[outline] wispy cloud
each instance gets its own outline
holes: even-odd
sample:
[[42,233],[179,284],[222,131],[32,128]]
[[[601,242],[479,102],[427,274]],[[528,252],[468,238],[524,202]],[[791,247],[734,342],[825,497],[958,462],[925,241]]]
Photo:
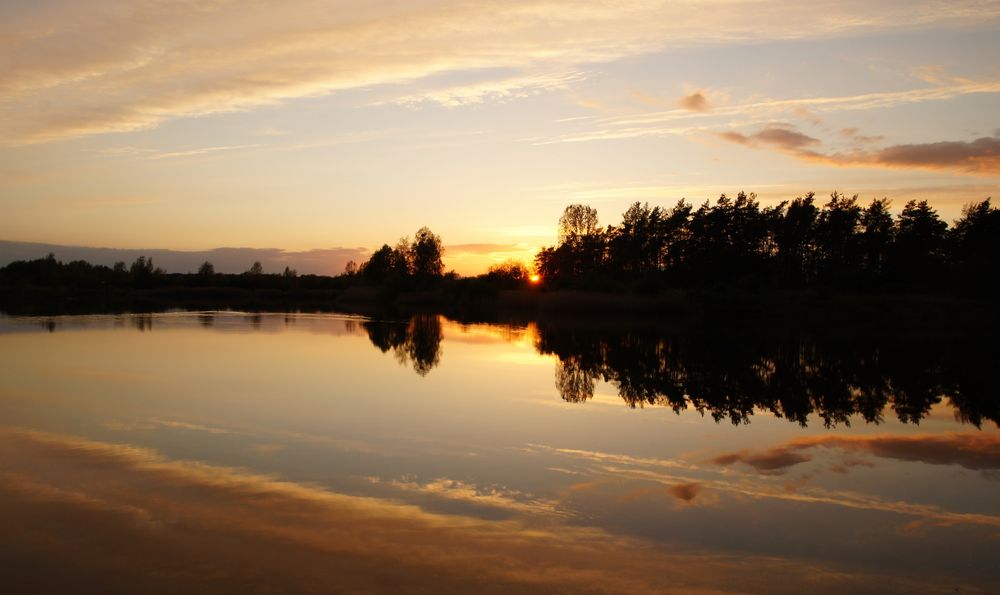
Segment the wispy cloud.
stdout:
[[[993,469],[988,465],[996,465],[998,439],[991,436],[974,437],[969,445],[962,442],[975,435],[953,434],[941,436],[853,436],[824,436],[805,438],[760,451],[745,450],[721,455],[710,460],[709,464],[723,467],[739,462],[747,464],[763,475],[728,472],[712,478],[711,469],[687,461],[639,457],[621,454],[549,447],[542,445],[528,445],[528,450],[554,453],[595,464],[589,471],[591,475],[605,474],[615,478],[657,482],[668,487],[698,483],[699,489],[744,496],[816,504],[828,504],[848,508],[886,512],[917,517],[930,522],[955,523],[1000,527],[1000,517],[992,515],[949,511],[935,506],[881,498],[877,496],[850,491],[832,491],[814,487],[790,490],[775,484],[769,475],[778,475],[793,466],[813,459],[809,449],[817,447],[844,448],[853,454],[866,453],[904,460],[916,460],[933,464],[969,464],[978,469]],[[850,456],[839,463],[854,466],[865,464]]]
[[405,491],[426,494],[445,499],[522,513],[563,516],[558,509],[559,503],[554,500],[537,497],[533,495],[499,486],[478,486],[464,481],[445,478],[439,478],[423,483],[412,480],[398,479],[384,481],[377,478],[368,478],[372,483],[383,484]]
[[632,115],[589,119],[576,122],[579,130],[552,137],[529,140],[537,145],[562,142],[581,142],[646,137],[689,135],[709,131],[721,121],[730,125],[759,123],[789,116],[806,120],[815,125],[822,123],[821,114],[837,112],[873,110],[933,101],[942,101],[966,95],[1000,93],[1000,80],[949,82],[938,86],[899,91],[866,93],[856,95],[795,98],[774,98],[714,107],[710,110],[693,110],[683,107],[669,110]]
[[198,148],[180,151],[154,153],[146,156],[146,158],[154,160],[167,159],[186,157],[200,156],[224,152],[234,151],[243,149],[256,148],[262,146],[259,144],[244,144],[242,145],[216,146]]
[[[788,0],[698,0],[681,3],[653,0],[575,2],[567,0],[513,0],[484,9],[475,3],[441,0],[416,4],[310,0],[255,0],[193,4],[142,0],[79,2],[56,0],[45,4],[5,3],[0,10],[0,37],[5,43],[0,59],[0,138],[11,144],[39,142],[82,135],[149,128],[173,118],[223,113],[366,86],[414,81],[434,74],[490,68],[555,71],[671,47],[835,35],[936,24],[977,25],[1000,16],[1000,3],[965,0],[950,2],[892,0],[881,2],[819,0],[808,5]],[[513,79],[506,83],[448,93],[434,100],[465,102],[517,94],[526,82]]]
[[[548,527],[511,520],[485,520],[462,515],[431,513],[410,504],[338,493],[317,485],[304,484],[233,468],[168,458],[149,449],[26,430],[0,429],[0,497],[4,501],[6,543],[32,542],[22,553],[37,555],[37,564],[21,565],[5,574],[5,580],[51,587],[43,591],[64,592],[78,588],[81,574],[101,573],[109,591],[140,592],[154,575],[162,589],[182,593],[225,575],[230,582],[247,583],[274,592],[339,591],[370,592],[389,588],[444,592],[469,592],[487,584],[496,592],[662,592],[709,593],[744,592],[749,580],[758,575],[780,587],[776,592],[796,593],[818,575],[831,576],[830,570],[805,560],[693,553],[678,547],[656,549],[645,542],[589,527],[578,527],[556,520]],[[838,579],[837,587],[850,592],[876,578],[857,573]],[[65,555],[73,561],[62,572],[39,575],[37,566],[60,561]],[[58,518],[39,539],[38,517]],[[107,551],[119,554],[110,561]]]
[[413,106],[428,102],[435,103],[448,107],[456,107],[487,102],[501,102],[519,98],[524,98],[547,91],[565,88],[572,84],[583,80],[585,76],[579,72],[569,72],[565,73],[540,74],[508,77],[434,89],[402,96],[391,101],[393,103]]

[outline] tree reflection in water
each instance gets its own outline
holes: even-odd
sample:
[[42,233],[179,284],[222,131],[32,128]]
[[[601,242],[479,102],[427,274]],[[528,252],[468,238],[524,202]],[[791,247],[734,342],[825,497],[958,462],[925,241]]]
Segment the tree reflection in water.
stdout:
[[416,314],[406,323],[370,320],[364,322],[363,326],[367,332],[370,341],[384,353],[392,350],[397,360],[402,365],[411,364],[417,374],[424,376],[440,363],[441,351],[440,344],[443,338],[442,326],[439,316],[431,314]]
[[[991,363],[996,360],[997,348],[988,342],[953,337],[851,334],[847,332],[813,336],[748,327],[707,328],[678,332],[646,327],[591,327],[585,323],[567,324],[544,322],[537,324],[536,351],[556,356],[555,385],[563,400],[580,404],[593,398],[598,380],[610,383],[629,407],[664,405],[678,412],[689,408],[735,424],[748,423],[756,409],[766,411],[804,426],[814,417],[828,427],[848,423],[857,416],[869,423],[882,423],[888,410],[903,423],[919,423],[935,405],[947,399],[959,420],[979,426],[985,421],[1000,423],[1000,409]],[[398,361],[424,376],[441,362],[442,323],[437,315],[417,314],[407,322],[364,321],[369,340],[383,352],[393,351]],[[501,334],[512,327],[494,326]]]
[[947,398],[961,421],[979,426],[986,420],[1000,424],[1000,413],[990,361],[995,361],[995,347],[971,340],[943,340],[939,337],[807,337],[795,335],[776,336],[751,330],[716,329],[672,335],[649,330],[607,331],[541,324],[535,346],[540,353],[558,356],[554,383],[565,401],[580,402],[592,398],[596,379],[612,383],[628,406],[661,405],[680,411],[691,407],[718,420],[728,419],[735,424],[748,423],[755,409],[765,410],[805,426],[813,414],[827,426],[848,424],[855,415],[871,423],[881,422],[888,407],[903,423],[918,423],[934,405]]

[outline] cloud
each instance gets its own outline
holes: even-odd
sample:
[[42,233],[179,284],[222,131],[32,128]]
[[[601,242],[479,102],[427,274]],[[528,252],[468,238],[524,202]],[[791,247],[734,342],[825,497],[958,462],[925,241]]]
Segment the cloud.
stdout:
[[[696,496],[697,504],[710,504],[719,494],[730,494],[739,497],[764,498],[808,504],[832,505],[852,509],[875,511],[919,517],[923,521],[948,524],[966,524],[1000,528],[1000,516],[944,510],[936,506],[882,498],[852,491],[832,491],[819,488],[800,489],[805,485],[789,485],[777,486],[770,480],[761,481],[757,475],[748,475],[727,470],[714,480],[703,476],[710,469],[676,460],[654,459],[617,454],[556,448],[540,445],[529,445],[528,450],[557,454],[598,464],[587,471],[592,475],[599,473],[618,480],[624,479],[658,483],[668,488],[685,484],[699,484],[714,497],[703,501],[701,496]],[[821,436],[817,439],[794,440],[769,450],[774,452],[755,453],[745,450],[717,457],[709,463],[723,466],[749,459],[769,468],[763,475],[779,475],[788,468],[777,466],[783,461],[791,466],[799,463],[787,453],[816,446],[813,442],[838,438]],[[858,460],[856,452],[841,461],[845,469],[866,465]],[[651,491],[646,489],[631,492],[636,498]],[[958,444],[966,434],[957,434],[950,438]],[[583,486],[595,486],[601,481],[590,481],[577,484]],[[889,441],[899,437],[887,436]],[[922,436],[910,437],[919,441]],[[862,442],[867,437],[856,437]],[[684,475],[678,474],[678,469],[683,470]],[[996,442],[1000,437],[988,439]],[[981,447],[987,450],[988,444]]]
[[[561,592],[657,592],[716,593],[766,589],[763,583],[788,586],[787,592],[797,592],[817,575],[832,577],[831,569],[803,560],[688,552],[679,547],[664,549],[592,527],[575,527],[555,519],[551,525],[433,513],[412,505],[382,499],[341,494],[322,487],[288,481],[244,470],[169,458],[149,449],[27,430],[0,429],[0,515],[4,528],[2,542],[19,560],[4,576],[5,584],[29,585],[38,592],[70,592],[100,576],[102,589],[109,592],[190,592],[208,584],[249,585],[260,591],[289,593],[322,592],[428,591],[450,593],[477,591],[530,593]],[[837,579],[837,587],[851,592],[875,577],[861,573]]]
[[770,126],[750,135],[745,135],[741,133],[730,131],[719,133],[720,137],[728,141],[752,147],[762,143],[784,150],[796,150],[808,146],[819,144],[819,140],[801,133],[789,126]]
[[[819,0],[808,5],[787,0],[702,0],[680,3],[657,0],[592,1],[548,0],[513,0],[489,7],[457,0],[363,3],[346,0],[271,0],[221,1],[195,5],[155,0],[99,0],[84,4],[68,0],[41,3],[4,3],[0,9],[0,37],[5,43],[0,59],[0,137],[8,144],[41,142],[90,134],[141,130],[171,119],[229,112],[375,85],[404,84],[438,74],[501,68],[560,73],[575,66],[677,47],[819,36],[825,37],[929,25],[980,25],[1000,16],[1000,5],[972,0],[948,2],[891,0],[875,3],[858,0]],[[515,96],[525,83],[514,78],[506,83],[444,96],[446,101]]]
[[[865,454],[870,456],[936,465],[957,465],[971,470],[991,471],[1000,469],[1000,436],[992,434],[967,434],[953,433],[941,435],[892,436],[822,436],[798,439],[761,451],[742,450],[717,456],[709,461],[714,464],[724,466],[740,463],[750,466],[764,473],[782,473],[794,466],[812,460],[812,455],[806,452],[816,448],[836,449],[845,452]],[[843,472],[849,468],[868,464],[864,461],[850,456],[833,467],[835,472]]]
[[791,154],[804,160],[842,167],[878,167],[892,169],[912,169],[943,170],[982,175],[995,175],[1000,173],[1000,138],[992,137],[983,137],[972,141],[944,141],[928,143],[897,145],[875,150],[827,153],[802,150],[803,151],[790,150]]
[[[748,135],[733,131],[716,133],[723,140],[750,147],[765,145],[803,160],[837,166],[852,167],[856,166],[907,169],[947,170],[972,174],[993,175],[1000,173],[1000,137],[983,137],[970,142],[958,141],[945,141],[928,143],[896,145],[880,149],[843,152],[825,152],[809,148],[821,144],[820,140],[806,135],[789,125],[768,127],[756,133]],[[840,135],[848,137],[856,144],[868,144],[879,141],[880,137],[862,135],[856,128],[847,128],[840,131]]]
[[564,142],[580,142],[627,138],[687,135],[706,130],[707,124],[696,125],[692,122],[723,118],[742,118],[750,121],[771,120],[781,117],[793,116],[819,127],[823,122],[820,114],[837,112],[885,109],[901,105],[947,100],[966,95],[1000,93],[1000,80],[985,80],[960,82],[939,86],[899,91],[867,93],[859,95],[794,98],[771,98],[713,108],[710,112],[695,112],[681,108],[664,111],[581,121],[589,129],[544,139],[531,139],[536,145]]
[[394,99],[392,103],[412,106],[428,102],[435,103],[448,107],[457,107],[484,103],[488,101],[500,102],[529,97],[547,91],[566,88],[573,83],[581,81],[586,77],[581,72],[567,72],[509,77],[435,89],[407,95]]
[[710,460],[711,463],[723,466],[727,466],[739,462],[752,467],[761,473],[782,473],[789,468],[795,465],[812,460],[810,455],[799,453],[796,448],[778,447],[758,453],[746,450],[718,456]]
[[667,491],[673,497],[686,503],[689,503],[695,499],[703,489],[700,483],[687,483],[683,484],[677,484],[669,487]]
[[557,501],[542,498],[500,486],[479,486],[460,480],[440,478],[424,483],[403,479],[384,481],[377,478],[369,478],[374,484],[383,484],[405,491],[430,495],[447,500],[451,500],[473,505],[495,508],[508,511],[547,516],[555,515],[560,516],[564,515],[558,509]]
[[873,144],[883,141],[885,137],[880,135],[863,135],[858,128],[854,127],[840,129],[839,135],[844,138],[855,144]]
[[876,151],[844,154],[816,155],[816,159],[838,165],[852,166],[856,165],[939,170],[950,170],[991,175],[1000,173],[1000,138],[983,137],[970,142],[956,141],[946,141],[918,144],[895,145]]
[[685,110],[697,112],[706,112],[710,110],[709,102],[705,96],[700,92],[697,92],[681,97],[677,102],[678,107]]
[[155,153],[147,156],[148,159],[156,160],[165,159],[206,155],[209,154],[260,147],[260,144],[245,144],[243,145],[217,146],[199,148],[181,151]]

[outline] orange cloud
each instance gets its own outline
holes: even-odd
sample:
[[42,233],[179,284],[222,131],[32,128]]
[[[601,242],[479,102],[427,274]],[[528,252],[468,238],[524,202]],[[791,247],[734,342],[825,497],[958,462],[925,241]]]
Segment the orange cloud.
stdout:
[[698,483],[687,483],[683,484],[677,484],[669,487],[667,491],[673,497],[686,503],[693,501],[702,491],[702,486]]
[[840,165],[873,165],[894,168],[911,168],[941,170],[954,170],[980,174],[1000,174],[1000,138],[983,137],[970,142],[947,141],[919,144],[898,145],[871,152],[863,152],[841,155],[819,156],[820,160],[828,160],[832,163]]
[[782,473],[789,468],[795,465],[812,460],[811,456],[797,452],[796,448],[778,447],[760,453],[744,450],[715,457],[709,462],[723,466],[727,466],[739,462],[752,467],[761,473]]
[[[761,451],[744,450],[715,457],[709,461],[714,464],[725,466],[739,462],[765,473],[782,473],[791,467],[812,460],[812,456],[804,451],[820,447],[892,459],[938,465],[958,465],[972,470],[989,471],[1000,469],[1000,436],[993,434],[977,434],[953,433],[941,435],[893,436],[822,436],[798,439]],[[865,461],[854,458],[848,458],[831,468],[836,472],[843,472],[854,466],[867,465]]]
[[710,110],[710,106],[706,97],[700,92],[696,92],[681,98],[677,101],[677,105],[682,109],[698,112],[705,112]]
[[[5,568],[4,588],[14,592],[76,592],[83,585],[99,585],[104,592],[190,592],[212,588],[290,593],[319,592],[433,592],[437,593],[636,592],[719,593],[737,591],[799,592],[817,575],[834,576],[830,569],[800,560],[690,553],[677,548],[659,549],[646,542],[553,520],[551,525],[431,513],[411,505],[372,498],[352,496],[237,469],[169,459],[147,449],[26,430],[0,430],[0,546],[17,555],[18,564]],[[854,591],[875,577],[854,573],[836,577],[838,590]]]
[[[946,170],[989,175],[1000,173],[1000,137],[983,137],[970,142],[952,141],[898,145],[870,151],[859,150],[850,152],[828,153],[807,148],[820,144],[820,140],[804,134],[790,126],[772,126],[750,135],[732,131],[717,133],[719,137],[727,141],[750,147],[755,147],[763,144],[803,160],[838,166],[856,166],[915,169]],[[855,144],[868,144],[877,142],[883,137],[862,135],[856,128],[847,128],[840,131],[840,135],[850,138]]]
[[44,3],[4,3],[0,9],[0,38],[5,42],[0,56],[0,136],[4,143],[19,144],[154,127],[167,120],[251,109],[295,99],[378,85],[409,83],[437,74],[504,68],[524,73],[462,87],[422,91],[418,96],[458,104],[516,96],[563,83],[551,81],[579,64],[591,64],[673,47],[850,34],[941,22],[977,25],[1000,14],[1000,8],[972,0],[877,3],[857,1],[816,0],[808,5],[788,0],[729,2],[707,11],[704,2],[671,3],[658,0],[624,0],[617,2],[573,2],[566,0],[509,0],[484,10],[479,4],[452,0],[415,3],[397,2],[361,3],[344,0],[249,0],[198,5],[154,0],[97,0],[85,3],[56,0]]
[[718,135],[728,141],[747,146],[756,146],[761,143],[775,147],[781,150],[795,151],[804,147],[819,144],[819,140],[801,133],[791,127],[783,126],[770,126],[750,135],[746,135],[732,131],[723,132]]

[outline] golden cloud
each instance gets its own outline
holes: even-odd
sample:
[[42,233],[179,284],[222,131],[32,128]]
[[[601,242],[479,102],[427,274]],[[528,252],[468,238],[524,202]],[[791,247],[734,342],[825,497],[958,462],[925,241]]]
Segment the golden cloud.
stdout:
[[[806,452],[819,447],[869,455],[877,457],[939,465],[957,465],[973,470],[987,471],[1000,469],[1000,435],[990,434],[950,433],[952,434],[901,436],[888,435],[872,436],[821,436],[797,439],[762,451],[743,450],[714,457],[710,463],[725,466],[740,462],[762,472],[782,472],[795,465],[812,460],[812,456]],[[847,459],[839,464],[844,468],[865,464],[856,459]]]
[[704,112],[709,111],[710,107],[707,98],[700,92],[696,92],[689,95],[684,96],[679,99],[677,103],[678,107],[689,111],[700,112]]
[[[820,144],[820,140],[806,135],[789,125],[767,127],[750,135],[728,130],[717,134],[723,140],[750,147],[765,145],[803,160],[838,166],[854,166],[915,169],[946,170],[987,175],[1000,174],[1000,137],[984,137],[971,141],[946,141],[898,145],[872,150],[856,150],[849,152],[828,153],[808,148]],[[855,127],[841,130],[841,136],[848,136],[856,145],[877,142],[881,137],[862,135]]]
[[485,83],[443,95],[445,100],[463,102],[493,95],[506,98],[522,89],[550,85],[549,79],[575,65],[613,60],[625,56],[694,44],[826,36],[939,23],[977,25],[1000,16],[999,3],[962,0],[948,3],[894,0],[876,3],[853,0],[822,0],[805,5],[787,0],[701,0],[679,3],[662,0],[542,0],[516,0],[484,6],[457,0],[434,0],[420,3],[307,0],[224,0],[197,4],[151,0],[100,0],[85,3],[57,0],[46,3],[7,3],[0,10],[0,36],[5,46],[0,58],[0,138],[11,144],[40,142],[89,134],[149,128],[169,119],[243,110],[288,100],[389,83],[405,83],[440,73],[492,68],[523,69],[539,80],[514,76],[506,83]]
[[[830,570],[803,561],[693,553],[655,548],[647,543],[598,530],[561,524],[541,527],[516,520],[490,521],[464,516],[429,513],[413,505],[336,493],[321,487],[291,482],[238,469],[169,459],[151,450],[27,430],[0,430],[0,520],[4,528],[2,546],[17,555],[18,564],[6,569],[3,587],[13,592],[75,592],[99,585],[103,592],[182,592],[210,588],[224,592],[489,592],[727,592],[734,589],[794,593],[818,573],[830,576]],[[877,577],[837,573],[836,588],[851,590]]]

